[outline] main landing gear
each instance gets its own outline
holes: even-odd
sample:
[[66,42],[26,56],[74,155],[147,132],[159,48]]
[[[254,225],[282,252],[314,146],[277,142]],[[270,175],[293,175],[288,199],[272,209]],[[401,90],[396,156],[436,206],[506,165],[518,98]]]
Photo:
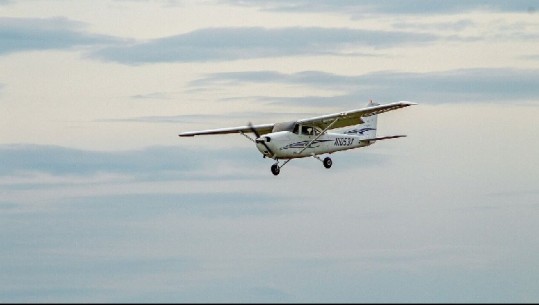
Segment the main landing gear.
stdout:
[[[271,167],[271,171],[275,176],[279,175],[280,171],[281,166],[282,167],[292,159],[287,159],[280,167],[278,159]],[[332,165],[332,159],[328,157],[324,158],[323,160],[321,159],[317,156],[312,156],[322,162],[325,168],[329,169]]]
[[322,161],[324,166],[324,167],[328,169],[331,168],[332,164],[332,162],[331,158],[327,157]]

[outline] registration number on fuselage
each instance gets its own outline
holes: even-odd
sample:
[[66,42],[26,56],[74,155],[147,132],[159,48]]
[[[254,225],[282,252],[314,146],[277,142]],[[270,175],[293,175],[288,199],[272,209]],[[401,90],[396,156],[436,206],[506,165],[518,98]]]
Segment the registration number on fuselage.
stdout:
[[354,138],[350,138],[346,137],[347,138],[336,138],[334,144],[334,146],[351,146],[353,143]]

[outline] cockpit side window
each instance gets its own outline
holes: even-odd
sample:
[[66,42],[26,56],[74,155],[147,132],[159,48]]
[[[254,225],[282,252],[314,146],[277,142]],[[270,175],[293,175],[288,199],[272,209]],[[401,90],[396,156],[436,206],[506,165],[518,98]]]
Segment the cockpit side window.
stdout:
[[302,126],[302,134],[305,135],[313,135],[313,127],[307,126]]
[[321,132],[321,131],[318,127],[312,126],[302,126],[302,133],[303,135],[316,136],[320,134]]
[[292,132],[296,134],[307,135],[312,136],[319,135],[321,131],[317,127],[313,126],[307,126],[299,124],[295,124],[293,129]]
[[299,134],[299,124],[295,124],[294,126],[293,133],[298,134]]

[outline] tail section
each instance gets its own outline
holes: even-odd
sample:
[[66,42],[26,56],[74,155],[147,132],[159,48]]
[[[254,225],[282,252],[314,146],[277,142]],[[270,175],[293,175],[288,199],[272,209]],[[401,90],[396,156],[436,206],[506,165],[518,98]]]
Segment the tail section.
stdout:
[[[361,118],[362,123],[356,125],[350,129],[344,131],[343,133],[349,135],[354,135],[359,136],[363,139],[367,140],[376,138],[377,122],[377,115],[372,115],[370,116]],[[380,104],[372,103],[372,99],[367,106],[368,107],[378,106]]]

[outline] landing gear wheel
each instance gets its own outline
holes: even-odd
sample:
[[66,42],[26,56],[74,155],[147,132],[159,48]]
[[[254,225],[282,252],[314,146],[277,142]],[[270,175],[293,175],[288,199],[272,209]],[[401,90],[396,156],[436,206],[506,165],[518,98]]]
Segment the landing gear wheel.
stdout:
[[328,169],[332,166],[332,162],[331,158],[327,157],[325,159],[324,157],[323,163],[324,167]]
[[279,168],[278,164],[273,164],[271,167],[271,171],[276,177],[280,172],[280,166]]

